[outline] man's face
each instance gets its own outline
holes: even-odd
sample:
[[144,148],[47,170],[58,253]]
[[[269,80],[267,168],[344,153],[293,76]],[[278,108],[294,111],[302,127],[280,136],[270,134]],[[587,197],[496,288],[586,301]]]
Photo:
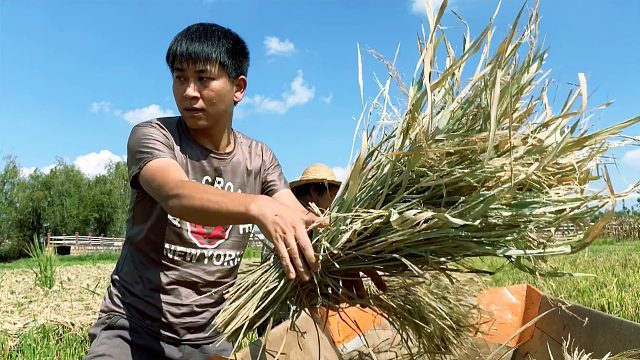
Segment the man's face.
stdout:
[[[330,206],[333,200],[336,196],[339,189],[339,187],[335,185],[330,184],[328,187],[328,191],[314,192],[314,197],[316,201],[314,201],[319,208],[323,210],[327,210]],[[323,183],[322,186],[326,186]]]
[[329,185],[329,189],[330,203],[333,202],[333,201],[337,195],[338,192],[340,188],[340,186],[331,184]]
[[188,127],[192,129],[207,129],[222,121],[231,121],[234,103],[241,101],[246,87],[246,78],[242,76],[232,81],[223,67],[214,65],[208,66],[187,66],[175,65],[173,73],[173,94],[178,108]]

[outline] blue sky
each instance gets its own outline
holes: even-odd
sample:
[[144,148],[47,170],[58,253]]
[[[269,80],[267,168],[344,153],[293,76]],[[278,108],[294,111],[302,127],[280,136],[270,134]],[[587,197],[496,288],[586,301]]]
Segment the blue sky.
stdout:
[[[399,68],[409,79],[417,60],[415,39],[426,19],[414,0],[324,1],[172,0],[150,1],[0,0],[0,156],[15,155],[26,173],[34,168],[47,169],[60,157],[91,175],[101,172],[106,161],[123,159],[126,149],[127,136],[133,124],[156,116],[177,114],[171,91],[171,79],[163,59],[167,46],[177,32],[194,22],[215,22],[233,29],[247,41],[252,55],[247,98],[238,108],[234,121],[235,128],[271,146],[281,161],[287,178],[292,181],[310,163],[323,162],[337,169],[340,176],[348,163],[355,122],[362,108],[357,77],[357,44],[391,58],[400,44]],[[640,1],[541,0],[541,32],[550,52],[546,66],[559,87],[559,97],[564,98],[566,83],[576,83],[579,71],[586,74],[591,94],[590,106],[614,100],[613,106],[595,116],[592,127],[599,128],[639,115],[640,53],[636,28],[640,13]],[[468,21],[475,35],[485,26],[497,3],[493,0],[452,0],[449,5]],[[611,172],[617,188],[621,189],[640,178],[640,150],[624,149],[614,153],[620,165]],[[363,71],[365,98],[371,98],[376,90],[374,75],[384,79],[385,71],[376,60],[363,52]],[[503,35],[523,1],[504,0],[496,25],[498,37]],[[459,39],[460,25],[449,11],[443,22],[455,35],[452,41]],[[628,135],[640,135],[640,127],[628,130]]]

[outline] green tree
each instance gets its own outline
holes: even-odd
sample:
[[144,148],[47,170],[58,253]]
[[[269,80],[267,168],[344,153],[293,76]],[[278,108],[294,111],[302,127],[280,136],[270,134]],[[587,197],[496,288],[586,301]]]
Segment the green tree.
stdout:
[[9,240],[15,238],[15,211],[17,198],[16,193],[20,179],[20,168],[15,157],[11,156],[4,157],[5,162],[3,170],[0,174],[0,242]]
[[26,178],[22,178],[18,183],[16,195],[17,202],[15,209],[16,218],[13,225],[17,232],[18,238],[16,239],[22,248],[25,248],[31,241],[34,235],[39,236],[43,234],[44,216],[44,210],[46,206],[48,194],[43,187],[43,183],[45,176],[41,171],[35,171]]
[[117,162],[109,165],[105,174],[89,178],[73,165],[59,158],[55,167],[47,174],[37,170],[27,176],[21,175],[20,165],[15,157],[5,157],[4,167],[0,175],[0,262],[27,255],[25,251],[33,236],[42,237],[48,230],[56,235],[66,234],[70,235],[77,231],[83,235],[90,233],[97,235],[101,234],[118,236],[124,234],[130,197],[127,167],[124,162]]
[[4,157],[5,163],[0,178],[0,262],[14,259],[25,253],[20,249],[19,237],[19,233],[17,229],[17,224],[18,217],[16,211],[18,204],[18,193],[20,186],[22,180],[20,176],[20,167],[15,157],[11,156]]
[[130,193],[128,183],[128,176],[126,164],[123,161],[109,164],[106,174],[97,176],[89,182],[88,200],[90,204],[91,228],[95,234],[102,234],[109,235],[113,234],[118,236],[124,234],[129,199]]
[[82,172],[72,165],[65,163],[63,159],[59,159],[57,164],[47,175],[44,181],[43,186],[48,195],[45,205],[44,214],[49,226],[49,231],[56,234],[72,234],[77,231],[81,233],[85,233],[90,231],[91,217],[89,210],[91,206],[88,200],[87,194],[89,181]]

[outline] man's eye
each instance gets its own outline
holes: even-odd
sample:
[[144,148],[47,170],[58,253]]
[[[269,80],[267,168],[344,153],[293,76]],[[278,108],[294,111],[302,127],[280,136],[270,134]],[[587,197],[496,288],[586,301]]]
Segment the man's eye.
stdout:
[[182,81],[186,80],[185,79],[184,76],[180,75],[176,75],[174,76],[175,80]]
[[199,77],[199,81],[204,82],[212,81],[214,79],[210,77],[201,76],[203,77]]

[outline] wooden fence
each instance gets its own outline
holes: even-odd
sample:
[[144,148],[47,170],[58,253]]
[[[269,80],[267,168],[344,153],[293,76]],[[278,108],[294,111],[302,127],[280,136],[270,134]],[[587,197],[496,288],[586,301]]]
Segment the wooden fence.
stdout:
[[63,255],[87,253],[100,252],[119,252],[121,249],[124,242],[124,237],[109,236],[105,237],[103,233],[97,237],[90,233],[89,235],[81,235],[77,232],[73,235],[68,235],[64,234],[60,236],[55,236],[48,232],[45,239],[45,245],[55,248],[57,253]]
[[629,217],[621,217],[615,218],[607,224],[601,237],[611,239],[617,241],[640,240],[640,217],[634,216]]
[[[119,252],[122,248],[125,238],[112,236],[106,237],[102,234],[98,236],[90,235],[81,235],[77,232],[73,235],[67,235],[55,236],[48,232],[44,240],[45,246],[55,248],[58,254],[64,255],[90,253],[99,252]],[[248,247],[253,248],[260,249],[265,238],[260,232],[252,232],[249,240]]]
[[[603,231],[599,237],[606,239],[610,239],[618,242],[623,241],[631,241],[640,240],[640,217],[616,217],[606,224]],[[581,224],[577,226],[573,224],[564,224],[558,227],[552,234],[556,239],[560,239],[574,235],[582,232],[586,229],[594,225],[593,223],[589,223],[585,224]]]

